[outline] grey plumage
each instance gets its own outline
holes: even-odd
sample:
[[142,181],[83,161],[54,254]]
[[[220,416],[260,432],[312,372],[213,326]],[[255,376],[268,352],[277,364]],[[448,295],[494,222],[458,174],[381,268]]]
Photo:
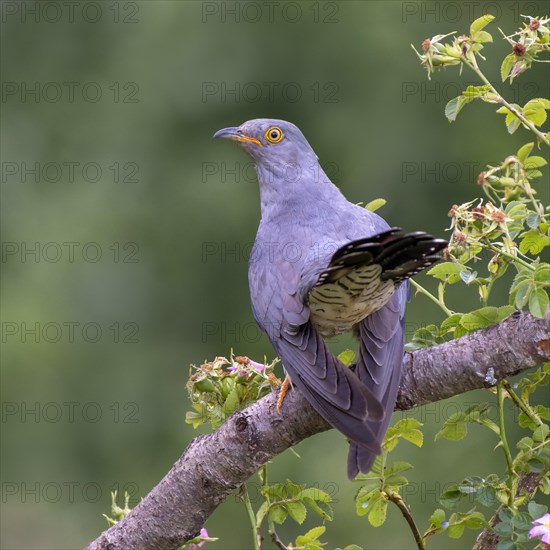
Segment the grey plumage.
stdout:
[[[257,119],[246,122],[239,127],[220,130],[214,137],[225,137],[238,141],[255,162],[260,186],[261,218],[249,266],[249,283],[254,316],[259,325],[267,334],[292,381],[324,418],[351,440],[348,464],[348,476],[353,479],[359,471],[367,473],[378,453],[394,407],[401,374],[404,339],[404,313],[409,284],[402,281],[440,259],[438,253],[447,243],[421,232],[406,234],[390,227],[380,216],[348,201],[324,173],[312,148],[296,125],[281,120]],[[323,338],[352,330],[358,334],[360,342],[359,357],[354,370],[347,368],[328,350]]]

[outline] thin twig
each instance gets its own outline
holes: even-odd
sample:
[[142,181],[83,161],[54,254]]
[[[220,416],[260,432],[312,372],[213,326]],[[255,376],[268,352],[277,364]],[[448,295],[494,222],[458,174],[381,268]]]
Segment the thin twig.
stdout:
[[513,462],[506,436],[504,416],[504,391],[503,382],[499,381],[497,384],[498,410],[499,423],[500,437],[502,446],[506,459],[508,474],[508,484],[510,491],[509,500],[510,498],[510,504],[513,502],[512,485],[514,477]]
[[251,526],[253,534],[253,550],[260,550],[262,543],[262,538],[261,534],[257,528],[256,523],[256,519],[255,514],[252,507],[247,488],[246,483],[241,486],[239,497],[243,500]]
[[289,550],[289,549],[282,541],[279,537],[275,530],[274,529],[271,533],[271,538],[273,542],[279,549],[284,550]]
[[523,413],[537,426],[541,426],[543,423],[533,412],[527,403],[520,397],[516,394],[507,380],[503,380],[503,385],[507,392],[510,398]]
[[498,103],[502,104],[520,120],[524,126],[525,126],[530,130],[543,142],[547,145],[550,146],[548,139],[544,133],[542,132],[518,110],[501,96],[496,89],[480,70],[474,57],[473,56],[469,59],[465,58],[465,62],[490,89],[496,95]]
[[454,313],[446,307],[443,303],[422,286],[412,279],[410,279],[410,283],[421,293],[427,297],[436,304],[444,311],[447,316],[450,316]]
[[535,271],[535,267],[529,264],[520,258],[512,255],[498,248],[490,243],[486,239],[482,244],[486,247],[504,257],[508,259],[512,262],[516,262],[520,264],[531,271]]
[[425,542],[417,527],[413,517],[406,503],[398,493],[386,488],[382,493],[392,502],[397,505],[408,524],[413,534],[418,550],[426,550]]

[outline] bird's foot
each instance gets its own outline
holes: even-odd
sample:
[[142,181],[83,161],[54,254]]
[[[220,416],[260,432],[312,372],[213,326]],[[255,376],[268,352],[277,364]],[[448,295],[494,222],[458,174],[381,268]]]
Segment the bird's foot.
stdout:
[[281,385],[279,390],[279,394],[277,399],[276,410],[278,414],[281,414],[281,409],[283,402],[285,396],[291,384],[290,376],[286,375],[285,379]]

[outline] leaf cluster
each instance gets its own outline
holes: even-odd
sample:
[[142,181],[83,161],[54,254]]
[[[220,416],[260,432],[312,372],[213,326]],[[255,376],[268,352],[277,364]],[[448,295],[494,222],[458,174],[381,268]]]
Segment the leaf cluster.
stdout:
[[281,381],[276,377],[273,371],[278,359],[270,363],[257,363],[245,357],[231,355],[230,360],[223,357],[217,357],[213,362],[206,362],[198,367],[192,365],[187,387],[193,410],[187,412],[185,422],[196,428],[205,423],[209,423],[212,429],[216,429],[233,413],[246,407],[270,392],[276,386],[280,385]]

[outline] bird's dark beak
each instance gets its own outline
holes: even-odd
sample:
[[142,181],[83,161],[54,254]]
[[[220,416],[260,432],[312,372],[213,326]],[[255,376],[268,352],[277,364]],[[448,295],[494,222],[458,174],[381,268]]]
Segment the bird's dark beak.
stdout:
[[244,135],[240,129],[236,127],[230,127],[219,130],[213,136],[213,138],[224,138],[229,139],[240,142],[251,142],[256,144],[260,146],[263,146],[261,142],[255,138]]

